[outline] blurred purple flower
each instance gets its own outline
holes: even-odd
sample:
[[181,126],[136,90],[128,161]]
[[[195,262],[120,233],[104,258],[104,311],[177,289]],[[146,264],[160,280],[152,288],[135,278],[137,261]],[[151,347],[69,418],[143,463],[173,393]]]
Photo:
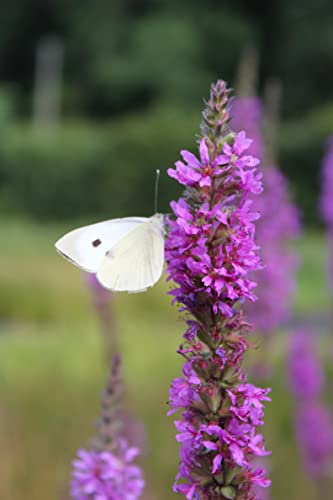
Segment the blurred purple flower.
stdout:
[[328,249],[328,278],[331,291],[333,291],[333,135],[327,141],[326,153],[323,160],[321,176],[321,187],[320,208],[321,216],[327,227]]
[[232,100],[231,109],[231,128],[237,132],[244,130],[248,136],[252,138],[252,143],[248,149],[247,153],[263,160],[264,146],[262,134],[262,105],[260,99],[254,96],[252,97],[237,97]]
[[303,403],[300,403],[296,411],[295,423],[296,425],[296,436],[298,441],[304,467],[305,471],[315,479],[320,479],[330,475],[333,455],[333,423],[331,415],[328,410],[320,401],[307,401]]
[[290,339],[288,364],[289,372],[289,387],[294,397],[299,400],[315,398],[319,396],[322,389],[324,380],[323,371],[316,350],[316,345],[314,336],[304,331],[300,330],[295,333]]
[[321,187],[320,210],[323,219],[327,226],[331,229],[333,229],[333,136],[330,136],[327,141],[326,152],[323,160],[322,167],[321,177],[322,181]]
[[105,308],[109,304],[111,300],[112,294],[100,284],[96,277],[96,275],[92,273],[84,273],[84,279],[92,293],[93,299],[99,316],[101,309]]
[[247,153],[252,142],[243,131],[235,135],[228,128],[229,119],[228,90],[222,80],[211,88],[210,98],[203,113],[202,134],[198,157],[187,151],[182,151],[184,162],[176,162],[176,170],[169,169],[169,175],[187,187],[181,200],[170,203],[175,218],[168,218],[169,233],[166,243],[166,256],[169,276],[177,286],[171,293],[181,308],[189,314],[188,329],[184,334],[185,342],[178,351],[185,359],[183,377],[174,379],[170,389],[170,414],[182,409],[182,418],[175,422],[180,450],[181,463],[174,488],[175,492],[185,495],[187,499],[212,498],[240,498],[247,500],[254,499],[253,486],[269,487],[270,483],[263,469],[253,468],[251,464],[253,456],[267,456],[262,435],[258,433],[256,427],[263,425],[263,402],[268,400],[269,389],[264,390],[247,383],[242,361],[248,346],[246,335],[251,327],[245,322],[241,311],[236,306],[244,300],[256,300],[253,290],[257,284],[247,275],[261,266],[254,237],[255,229],[254,222],[258,217],[248,196],[262,192],[261,175],[256,168],[258,160]]
[[328,470],[333,457],[333,423],[330,414],[321,401],[321,395],[324,384],[324,376],[316,348],[314,336],[304,331],[298,331],[293,336],[290,342],[288,363],[289,373],[289,386],[295,401],[295,419],[296,435],[305,471],[311,475],[315,480],[327,476]]
[[107,384],[102,396],[102,413],[97,425],[97,434],[90,450],[78,450],[78,459],[73,462],[73,466],[71,486],[71,497],[77,500],[136,500],[141,496],[145,484],[141,468],[131,462],[139,455],[139,448],[128,445],[128,438],[131,433],[126,426],[130,425],[128,419],[124,419],[124,415],[121,409],[123,390],[120,375],[120,355],[114,355]]
[[73,462],[73,469],[71,487],[71,497],[77,500],[137,500],[141,495],[144,488],[144,482],[141,469],[132,463],[139,453],[138,448],[128,447],[126,440],[120,440],[118,444],[118,453],[115,455],[108,451],[94,451],[78,450],[78,459]]
[[261,249],[260,253],[264,266],[263,271],[257,274],[255,278],[258,283],[257,293],[258,301],[254,304],[246,304],[246,312],[250,320],[260,331],[269,333],[279,327],[289,318],[291,311],[292,297],[295,291],[296,271],[298,264],[297,254],[290,247],[291,241],[299,236],[300,232],[299,214],[295,205],[290,202],[288,194],[287,183],[282,173],[276,168],[272,166],[265,169],[263,178],[264,192],[254,202],[254,207],[261,215],[257,228],[257,241]]
[[[290,242],[298,236],[300,231],[299,214],[295,205],[290,201],[286,179],[280,171],[274,166],[264,166],[263,171],[263,192],[258,196],[253,197],[252,209],[261,215],[256,225],[256,240],[260,248],[260,254],[265,268],[251,277],[259,284],[256,290],[258,301],[245,304],[245,312],[251,323],[262,332],[267,333],[271,332],[283,324],[289,317],[291,306],[291,299],[295,289],[295,274],[298,262],[295,252],[290,249]],[[231,111],[232,117],[231,122],[236,131],[245,130],[253,140],[250,148],[262,161],[264,156],[264,147],[262,133],[263,124],[260,99],[256,97],[244,97],[233,100]]]

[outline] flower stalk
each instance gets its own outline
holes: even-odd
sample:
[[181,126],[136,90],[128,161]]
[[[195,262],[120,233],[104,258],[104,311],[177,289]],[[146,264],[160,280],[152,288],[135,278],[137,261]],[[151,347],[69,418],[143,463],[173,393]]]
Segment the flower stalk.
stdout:
[[114,355],[109,377],[101,402],[102,409],[100,418],[97,424],[97,434],[89,450],[80,449],[77,454],[77,458],[73,463],[71,487],[71,498],[78,500],[98,500],[102,499],[109,500],[137,500],[141,496],[145,484],[141,468],[133,463],[134,459],[140,454],[139,449],[129,445],[125,436],[127,432],[123,425],[124,421],[121,408],[121,402],[123,398],[123,389],[120,374],[120,355]]
[[263,402],[268,400],[269,389],[260,389],[249,383],[242,365],[245,353],[249,347],[247,336],[252,327],[244,319],[242,307],[246,300],[255,301],[255,283],[247,274],[261,268],[254,237],[255,231],[254,221],[260,216],[251,210],[251,196],[262,192],[261,175],[257,170],[258,160],[246,153],[252,142],[244,132],[236,133],[230,129],[230,92],[224,81],[218,81],[211,89],[210,97],[204,109],[198,157],[188,151],[181,151],[183,161],[176,162],[176,168],[168,170],[168,174],[186,187],[183,196],[171,205],[174,217],[168,219],[169,234],[166,243],[166,256],[169,276],[177,286],[171,293],[187,316],[187,330],[184,335],[184,342],[177,351],[184,357],[183,376],[174,380],[170,389],[170,414],[181,409],[181,419],[175,422],[178,433],[176,439],[181,445],[180,454],[181,462],[174,488],[175,492],[185,495],[187,499],[232,499],[251,500],[256,498],[254,485],[269,487],[270,481],[261,467],[251,467],[253,457],[266,455],[263,436],[257,432],[257,427],[263,425]]
[[112,359],[113,353],[118,352],[119,351],[117,334],[117,330],[115,322],[113,307],[113,295],[101,285],[97,279],[95,274],[89,273],[85,273],[84,277],[91,295],[94,308],[99,322],[105,348],[104,350],[106,354],[106,361],[108,365]]

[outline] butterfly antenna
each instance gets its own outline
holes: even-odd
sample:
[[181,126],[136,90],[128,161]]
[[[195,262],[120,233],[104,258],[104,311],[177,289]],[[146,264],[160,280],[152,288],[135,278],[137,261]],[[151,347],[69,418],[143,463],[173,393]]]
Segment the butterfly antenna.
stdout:
[[160,171],[158,168],[156,171],[155,187],[154,200],[154,211],[155,215],[157,213],[158,205],[158,187],[159,183]]

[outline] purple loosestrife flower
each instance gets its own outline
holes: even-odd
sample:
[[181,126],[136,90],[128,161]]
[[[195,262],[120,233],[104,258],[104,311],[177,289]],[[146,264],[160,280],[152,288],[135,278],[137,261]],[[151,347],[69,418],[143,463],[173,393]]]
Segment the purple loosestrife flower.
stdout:
[[308,333],[300,330],[291,337],[289,349],[289,384],[290,390],[296,400],[308,400],[317,398],[320,394],[323,388],[324,378],[322,368],[316,350],[315,338]]
[[260,99],[254,96],[252,97],[239,97],[232,100],[231,111],[231,128],[237,132],[243,130],[244,130],[248,136],[252,138],[252,143],[249,147],[247,152],[252,155],[262,160],[264,153],[264,143],[262,135],[262,105]]
[[[264,488],[264,489],[259,485],[254,482],[253,491],[254,489],[255,494],[255,498],[259,500],[271,500],[271,492],[270,488]],[[266,457],[262,457],[258,456],[253,460],[252,465],[253,467],[263,471],[263,473],[267,474],[267,469],[270,474],[270,466]],[[263,469],[263,466],[265,466],[265,469]]]
[[120,365],[120,357],[115,355],[107,386],[102,398],[102,414],[97,427],[98,432],[90,450],[78,450],[77,457],[73,464],[71,487],[71,497],[77,500],[135,500],[141,497],[145,484],[141,468],[131,462],[140,454],[139,449],[128,445],[127,440],[123,437],[126,433],[126,429],[123,429],[123,421],[120,405],[122,393],[122,386],[119,375]]
[[333,456],[333,429],[331,416],[321,400],[321,394],[323,390],[324,375],[316,351],[314,337],[303,331],[297,331],[292,338],[290,344],[288,364],[289,364],[289,386],[295,401],[295,421],[296,435],[305,471],[317,480],[327,477]]
[[99,500],[132,500],[140,497],[144,486],[141,469],[137,466],[131,463],[139,453],[137,448],[131,447],[123,440],[119,440],[117,456],[109,451],[104,452],[80,450],[78,452],[78,458],[73,463],[73,478],[71,488],[71,496],[78,500],[94,499]]
[[327,146],[326,153],[323,160],[322,169],[322,189],[320,203],[320,209],[322,217],[325,222],[329,228],[333,230],[333,195],[332,197],[333,189],[333,135],[327,140]]
[[296,435],[300,450],[305,471],[315,479],[319,480],[330,475],[333,455],[333,443],[332,420],[331,415],[326,407],[319,401],[317,402],[311,402],[301,403],[297,409],[295,419],[296,431]]
[[[253,197],[252,210],[261,214],[256,226],[256,240],[260,248],[260,253],[264,266],[263,270],[250,276],[259,284],[256,290],[258,301],[245,304],[246,317],[262,332],[270,333],[280,326],[289,318],[291,299],[295,289],[295,274],[298,260],[295,253],[290,249],[290,242],[298,236],[300,231],[299,216],[296,206],[289,199],[287,180],[275,166],[264,166],[263,171],[263,192],[258,196]],[[256,97],[243,97],[233,100],[231,109],[232,119],[231,123],[235,131],[245,130],[252,139],[251,154],[256,154],[261,160],[265,157],[262,133],[263,124],[260,100]]]
[[261,249],[260,254],[264,264],[263,271],[255,274],[255,278],[258,282],[256,293],[259,299],[256,303],[247,304],[245,309],[248,318],[262,332],[269,333],[282,325],[290,317],[291,302],[295,289],[296,270],[298,263],[297,255],[290,247],[291,241],[299,236],[300,230],[299,216],[297,208],[289,199],[287,181],[281,172],[274,165],[264,169],[263,180],[264,191],[254,202],[253,206],[261,215],[257,225],[257,241]]
[[255,229],[254,224],[259,215],[253,211],[250,196],[261,192],[261,176],[257,171],[258,160],[246,153],[252,142],[243,132],[236,134],[229,130],[229,91],[222,80],[211,88],[210,98],[203,113],[202,133],[198,156],[186,151],[181,152],[184,162],[176,162],[176,169],[169,169],[168,174],[186,186],[183,198],[171,204],[174,216],[168,219],[169,234],[166,243],[166,256],[169,276],[177,286],[172,292],[174,299],[188,315],[188,328],[184,335],[185,341],[177,351],[184,357],[183,377],[175,379],[170,388],[170,414],[182,409],[181,419],[176,421],[177,440],[181,445],[180,454],[181,462],[174,490],[190,499],[234,499],[251,500],[255,498],[254,485],[268,487],[270,483],[263,469],[251,466],[252,457],[267,455],[262,435],[257,432],[257,427],[263,425],[263,402],[268,400],[269,389],[263,390],[248,383],[241,363],[248,346],[246,336],[251,327],[244,319],[239,305],[245,300],[255,301],[255,283],[247,275],[261,267],[254,238]]

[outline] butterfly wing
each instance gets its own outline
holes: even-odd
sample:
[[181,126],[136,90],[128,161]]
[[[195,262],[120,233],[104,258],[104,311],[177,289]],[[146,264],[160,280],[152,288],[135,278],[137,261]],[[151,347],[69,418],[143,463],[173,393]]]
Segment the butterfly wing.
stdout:
[[116,244],[105,256],[97,273],[97,278],[104,287],[114,291],[126,291],[134,293],[144,291],[155,284],[161,276],[163,270],[164,258],[164,240],[163,233],[157,225],[153,223],[152,218],[146,222],[133,229]]
[[135,228],[141,225],[149,219],[141,217],[130,217],[128,218],[114,219],[76,229],[68,233],[58,240],[55,245],[58,252],[68,260],[80,268],[89,272],[96,273],[103,259],[108,251],[120,240],[128,233]]

